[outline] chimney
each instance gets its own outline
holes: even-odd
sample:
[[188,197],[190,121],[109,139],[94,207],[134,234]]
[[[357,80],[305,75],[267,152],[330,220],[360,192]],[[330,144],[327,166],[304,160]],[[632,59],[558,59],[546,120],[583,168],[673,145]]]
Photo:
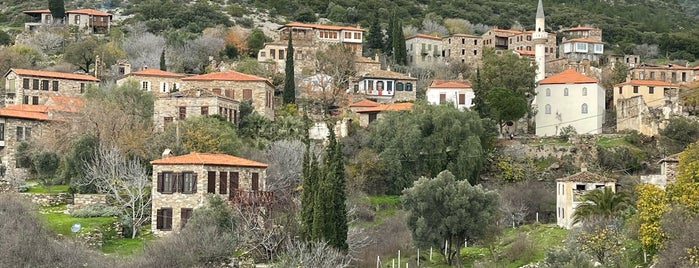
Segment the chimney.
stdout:
[[167,158],[172,156],[173,155],[171,150],[169,149],[165,149],[162,154],[162,158]]
[[588,171],[586,163],[582,162],[584,163],[581,163],[581,172],[586,172]]
[[146,66],[145,64],[142,68],[142,70],[147,70],[148,68],[147,64]]

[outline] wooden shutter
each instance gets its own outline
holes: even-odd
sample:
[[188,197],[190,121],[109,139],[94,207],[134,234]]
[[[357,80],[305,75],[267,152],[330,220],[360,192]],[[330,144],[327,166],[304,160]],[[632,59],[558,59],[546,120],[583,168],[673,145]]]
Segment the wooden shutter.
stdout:
[[181,193],[185,192],[184,191],[184,174],[182,173],[175,173],[177,184],[177,191]]
[[230,172],[230,186],[231,192],[235,191],[239,189],[239,173],[237,172]]
[[216,187],[216,172],[214,171],[209,171],[207,174],[207,193],[215,193]]
[[158,172],[157,175],[157,192],[162,193],[163,191],[163,174],[162,172]]
[[163,228],[167,230],[171,230],[172,229],[172,225],[173,213],[172,208],[165,208],[167,209],[163,209],[163,211],[164,223]]
[[197,191],[197,173],[194,173],[192,176],[192,193],[196,193]]
[[252,173],[252,180],[251,185],[252,191],[258,191],[259,189],[259,173]]
[[161,229],[163,229],[164,222],[163,215],[163,209],[157,209],[156,224],[156,228],[160,230]]
[[220,172],[219,175],[220,179],[219,192],[221,194],[227,194],[228,186],[228,173],[226,172]]
[[442,93],[439,96],[439,104],[444,104],[446,101],[446,94]]
[[463,94],[459,94],[459,105],[465,105],[465,96],[467,95]]

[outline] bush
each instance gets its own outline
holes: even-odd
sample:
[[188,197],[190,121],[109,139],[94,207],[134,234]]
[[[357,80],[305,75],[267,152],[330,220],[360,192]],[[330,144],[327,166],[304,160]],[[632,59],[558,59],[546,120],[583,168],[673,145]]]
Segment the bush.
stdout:
[[568,125],[568,126],[561,128],[559,138],[564,141],[568,141],[570,137],[577,135],[577,132],[574,126]]
[[595,267],[593,263],[590,262],[590,257],[580,251],[576,249],[565,248],[561,247],[555,247],[557,248],[548,249],[546,253],[546,257],[543,262],[541,267],[572,268],[590,268]]
[[644,160],[640,154],[632,152],[632,150],[625,146],[609,148],[605,148],[598,146],[598,162],[600,166],[608,170],[615,171],[629,172],[629,173],[638,171],[642,168],[641,163]]
[[80,218],[99,217],[107,217],[116,216],[120,214],[120,212],[118,208],[112,206],[108,206],[103,204],[97,204],[93,205],[87,206],[74,210],[71,212],[71,216]]
[[505,257],[511,262],[521,261],[522,262],[527,263],[531,262],[534,258],[536,254],[536,248],[532,240],[527,235],[523,233],[519,233],[516,238],[512,243],[505,251]]

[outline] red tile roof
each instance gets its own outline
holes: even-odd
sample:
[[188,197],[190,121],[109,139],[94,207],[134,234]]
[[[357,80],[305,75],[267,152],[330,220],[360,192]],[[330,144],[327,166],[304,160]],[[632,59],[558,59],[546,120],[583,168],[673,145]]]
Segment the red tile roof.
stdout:
[[158,69],[150,68],[146,68],[148,69],[144,69],[134,72],[130,73],[129,75],[149,76],[168,77],[172,77],[177,78],[186,76],[185,75],[165,71]]
[[224,71],[218,72],[205,74],[186,77],[180,80],[187,81],[246,81],[253,81],[270,82],[267,79],[253,75],[247,74],[242,73],[234,71]]
[[357,111],[357,113],[379,112],[388,111],[395,111],[408,110],[412,109],[413,105],[413,103],[395,103],[391,104],[386,104],[374,107],[370,107],[362,109]]
[[572,39],[564,41],[563,43],[577,42],[588,43],[592,43],[603,44],[604,42],[597,40],[582,38],[574,38],[576,39]]
[[654,86],[663,86],[676,87],[679,85],[663,81],[655,80],[630,80],[632,81],[624,82],[616,85],[614,86],[633,85]]
[[363,99],[363,100],[356,102],[350,105],[350,107],[376,107],[382,105],[378,103],[367,99]]
[[267,164],[230,155],[225,154],[203,153],[194,152],[186,155],[174,156],[164,158],[151,161],[151,164],[156,165],[214,165],[233,166],[248,167],[267,168]]
[[[36,70],[13,68],[8,71],[8,73],[13,71],[19,75],[24,76],[28,76],[43,77],[52,78],[65,79],[85,81],[92,81],[96,82],[101,81],[93,76],[85,74],[79,74],[59,72],[49,71]],[[7,73],[4,75],[7,76]]]
[[416,34],[407,38],[406,39],[406,40],[416,38],[423,38],[428,39],[437,40],[441,41],[442,39],[441,37],[424,34]]
[[287,27],[299,27],[316,29],[329,30],[338,30],[336,31],[344,30],[363,31],[365,30],[359,27],[347,26],[333,25],[317,24],[313,24],[297,22],[291,22],[286,24],[279,28],[279,29]]
[[533,50],[513,50],[517,53],[521,55],[535,55],[535,51]]
[[468,81],[454,80],[433,80],[432,84],[428,87],[431,88],[470,88],[472,87],[470,82]]
[[567,70],[544,79],[539,82],[540,85],[547,84],[578,84],[595,83],[599,82],[595,79],[579,73],[572,69],[567,69]]
[[76,10],[70,10],[65,12],[67,13],[84,14],[88,15],[97,16],[112,16],[112,14],[98,10],[90,9],[78,9]]
[[26,14],[37,13],[50,13],[50,10],[48,9],[41,9],[39,10],[30,10],[24,11],[22,12]]
[[558,179],[555,181],[562,182],[582,182],[597,183],[616,182],[616,180],[615,179],[607,178],[598,174],[587,171],[582,171],[567,177]]
[[42,120],[49,120],[47,110],[48,112],[49,107],[44,105],[12,105],[0,109],[0,117],[6,117],[27,119]]
[[78,112],[82,107],[84,103],[82,98],[78,97],[72,97],[56,95],[50,95],[47,104],[51,110],[69,112]]
[[563,31],[585,31],[594,30],[597,28],[588,27],[578,26],[576,27],[575,27],[567,29],[563,29]]

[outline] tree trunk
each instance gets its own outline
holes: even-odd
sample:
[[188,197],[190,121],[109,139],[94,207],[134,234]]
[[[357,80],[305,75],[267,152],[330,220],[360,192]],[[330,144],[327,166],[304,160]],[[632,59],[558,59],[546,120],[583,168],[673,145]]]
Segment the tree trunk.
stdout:
[[456,253],[454,259],[455,263],[456,262],[455,266],[458,268],[463,268],[463,265],[460,256],[460,250],[461,248],[460,243],[457,243],[458,246],[457,247]]

